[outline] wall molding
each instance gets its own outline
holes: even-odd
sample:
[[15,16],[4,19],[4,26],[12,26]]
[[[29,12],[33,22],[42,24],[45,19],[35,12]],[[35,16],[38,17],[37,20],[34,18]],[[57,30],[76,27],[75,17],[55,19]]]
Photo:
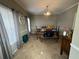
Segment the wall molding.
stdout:
[[78,47],[75,45],[71,43],[72,44],[70,44],[72,48],[73,48],[77,51],[79,52],[79,47]]
[[67,11],[72,8],[78,5],[79,3],[78,1],[77,3],[76,3],[72,5],[67,8],[66,8],[60,12],[58,13],[60,14]]

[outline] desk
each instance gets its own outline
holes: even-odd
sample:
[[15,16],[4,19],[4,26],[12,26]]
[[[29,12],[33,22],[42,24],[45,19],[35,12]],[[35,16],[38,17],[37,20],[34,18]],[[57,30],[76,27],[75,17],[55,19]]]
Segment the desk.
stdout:
[[53,29],[44,31],[37,30],[36,34],[37,32],[37,39],[41,37],[42,38],[50,38],[59,39],[59,31],[55,30],[51,30]]

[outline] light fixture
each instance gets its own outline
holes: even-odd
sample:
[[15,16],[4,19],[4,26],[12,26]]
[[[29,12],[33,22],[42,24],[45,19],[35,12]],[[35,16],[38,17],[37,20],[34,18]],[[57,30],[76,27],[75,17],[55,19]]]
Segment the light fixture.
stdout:
[[65,30],[63,33],[63,36],[66,36],[67,34],[67,32]]
[[52,13],[48,10],[48,6],[46,6],[46,9],[44,11],[44,15],[46,16],[50,16],[51,14]]
[[40,54],[43,55],[43,51],[41,51]]

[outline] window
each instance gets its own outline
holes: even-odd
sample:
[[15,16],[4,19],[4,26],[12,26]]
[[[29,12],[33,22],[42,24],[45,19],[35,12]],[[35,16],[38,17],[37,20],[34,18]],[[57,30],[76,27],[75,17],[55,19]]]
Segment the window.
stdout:
[[30,21],[29,17],[28,19],[27,17],[28,27],[28,31],[31,32]]

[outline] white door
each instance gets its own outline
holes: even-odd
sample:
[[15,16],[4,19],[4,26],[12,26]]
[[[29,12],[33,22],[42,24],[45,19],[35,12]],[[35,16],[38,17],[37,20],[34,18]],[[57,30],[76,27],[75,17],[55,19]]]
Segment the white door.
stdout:
[[74,30],[73,35],[71,46],[70,54],[69,59],[79,59],[79,4],[78,7],[76,17]]

